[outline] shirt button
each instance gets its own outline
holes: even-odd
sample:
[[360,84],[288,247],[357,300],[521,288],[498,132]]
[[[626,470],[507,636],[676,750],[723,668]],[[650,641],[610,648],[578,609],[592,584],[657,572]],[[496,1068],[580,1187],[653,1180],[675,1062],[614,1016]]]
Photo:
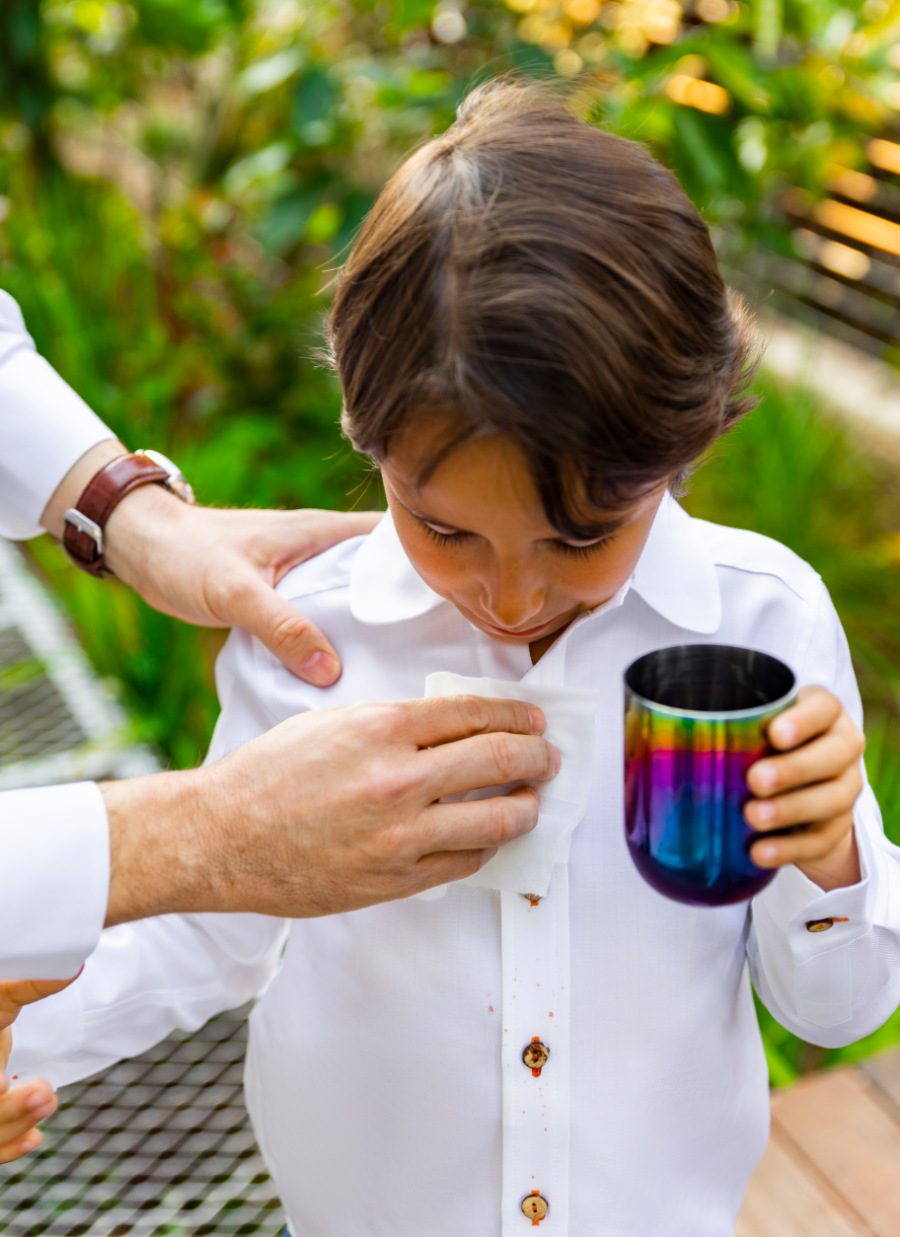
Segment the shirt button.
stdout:
[[807,931],[816,933],[826,931],[833,927],[834,921],[831,917],[822,919],[807,921],[805,926]]
[[533,1037],[522,1053],[522,1061],[532,1072],[535,1077],[539,1076],[549,1058],[550,1050],[538,1037]]
[[536,1190],[532,1190],[530,1194],[522,1200],[521,1209],[526,1218],[531,1220],[533,1226],[538,1226],[547,1215],[549,1210],[549,1202]]

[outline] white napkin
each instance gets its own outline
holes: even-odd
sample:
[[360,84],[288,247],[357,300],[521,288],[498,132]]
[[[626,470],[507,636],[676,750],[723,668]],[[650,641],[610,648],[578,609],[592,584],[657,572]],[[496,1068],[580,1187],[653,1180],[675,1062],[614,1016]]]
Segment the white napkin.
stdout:
[[[474,874],[457,883],[542,897],[547,893],[554,864],[568,862],[571,835],[585,813],[596,749],[596,717],[599,701],[598,692],[439,672],[426,677],[425,697],[471,694],[487,697],[516,699],[536,704],[544,712],[547,724],[544,735],[561,753],[561,767],[556,777],[538,787],[540,805],[538,823],[532,831],[502,846],[495,857]],[[468,799],[482,798],[496,793],[496,788],[475,791],[461,797]],[[417,896],[441,896],[447,889],[446,885]]]

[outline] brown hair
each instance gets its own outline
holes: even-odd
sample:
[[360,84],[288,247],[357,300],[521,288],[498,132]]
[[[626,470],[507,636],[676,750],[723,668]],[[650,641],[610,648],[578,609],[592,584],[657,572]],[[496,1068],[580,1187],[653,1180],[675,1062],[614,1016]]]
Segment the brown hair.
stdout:
[[669,477],[679,484],[697,458],[753,404],[745,395],[751,339],[743,310],[725,291],[706,224],[672,176],[640,146],[581,122],[548,87],[505,78],[487,83],[467,95],[451,128],[413,153],[387,183],[370,212],[341,273],[327,324],[328,352],[343,385],[343,428],[356,448],[380,463],[388,455],[392,433],[411,416],[433,411],[450,414],[454,431],[432,456],[421,483],[453,447],[479,434],[511,434],[527,453],[548,519],[565,537],[591,538],[593,526],[576,518],[586,505],[610,510],[630,504]]

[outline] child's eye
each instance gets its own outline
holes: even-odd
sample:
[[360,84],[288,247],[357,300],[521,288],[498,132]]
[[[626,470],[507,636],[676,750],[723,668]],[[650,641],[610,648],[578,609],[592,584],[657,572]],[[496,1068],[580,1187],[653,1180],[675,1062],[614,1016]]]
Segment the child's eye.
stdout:
[[423,520],[421,522],[422,526],[431,538],[435,540],[438,544],[445,545],[452,543],[458,543],[470,534],[459,531],[443,530]]
[[588,557],[601,548],[609,543],[613,539],[611,536],[583,545],[579,545],[561,541],[554,541],[552,544],[560,551],[569,556],[582,557]]

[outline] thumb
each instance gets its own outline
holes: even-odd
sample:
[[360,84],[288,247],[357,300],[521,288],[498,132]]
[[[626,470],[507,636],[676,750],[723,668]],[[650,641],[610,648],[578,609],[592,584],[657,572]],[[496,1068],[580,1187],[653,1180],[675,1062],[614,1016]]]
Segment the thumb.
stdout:
[[341,663],[334,649],[318,629],[259,577],[253,577],[252,581],[247,578],[228,619],[256,637],[295,675],[314,686],[325,687],[336,681],[341,672]]
[[9,981],[0,983],[0,1027],[8,1027],[16,1018],[22,1007],[60,992],[76,980],[83,970],[83,965],[76,974],[69,978],[60,980],[35,980]]

